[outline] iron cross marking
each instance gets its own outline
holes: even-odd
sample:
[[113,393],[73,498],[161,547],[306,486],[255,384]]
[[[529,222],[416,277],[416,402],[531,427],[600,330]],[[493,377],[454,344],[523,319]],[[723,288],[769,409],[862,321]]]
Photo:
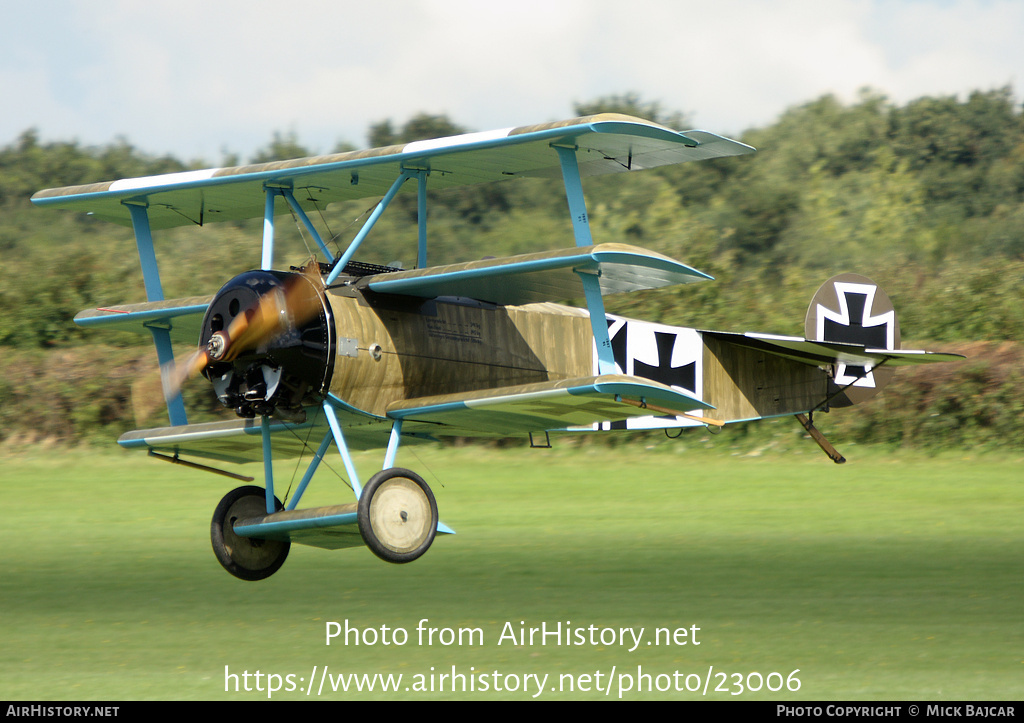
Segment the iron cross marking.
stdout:
[[655,332],[656,344],[658,352],[658,366],[652,366],[634,358],[634,373],[638,376],[662,383],[669,386],[680,387],[696,395],[695,362],[691,362],[678,367],[671,367],[672,354],[677,338],[675,334],[664,332]]
[[[870,316],[877,287],[862,284],[836,283],[836,291],[840,308],[838,312],[818,304],[819,322],[819,336],[822,340],[862,345],[867,348],[886,349],[893,344],[895,316],[891,310],[875,316]],[[834,382],[838,384],[855,382],[859,386],[875,387],[874,379],[868,368],[839,364]]]
[[845,305],[841,304],[842,313],[835,318],[824,317],[823,340],[859,344],[869,348],[888,348],[890,315],[871,317],[868,305],[868,294],[844,290],[842,293],[846,300]]
[[[672,367],[671,363],[677,335],[669,332],[654,332],[658,357],[658,365],[651,365],[633,358],[633,374],[671,386],[680,387],[696,395],[696,362],[691,362],[678,367]],[[623,373],[627,372],[627,359],[629,355],[630,345],[628,338],[630,322],[620,324],[611,337],[615,363]],[[627,429],[626,420],[610,422],[609,429]],[[615,320],[608,318],[609,332]],[[673,419],[671,415],[665,419]]]

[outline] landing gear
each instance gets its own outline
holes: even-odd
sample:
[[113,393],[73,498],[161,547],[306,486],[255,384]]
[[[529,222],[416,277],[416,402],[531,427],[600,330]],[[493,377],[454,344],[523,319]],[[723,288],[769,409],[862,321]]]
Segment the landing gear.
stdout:
[[394,563],[408,563],[422,556],[432,544],[438,525],[437,504],[431,491],[421,476],[407,469],[393,467],[376,473],[363,488],[358,504],[358,528],[364,542],[374,554],[386,561]]
[[[244,486],[231,491],[220,502],[215,510],[211,524],[211,540],[214,552],[219,562],[229,573],[243,580],[255,581],[267,578],[282,566],[290,549],[290,541],[252,538],[236,535],[233,528],[236,520],[266,516],[266,493],[263,488],[255,486]],[[275,498],[276,510],[283,509],[282,504]]]
[[[292,542],[330,549],[366,546],[378,557],[391,563],[406,563],[418,559],[430,548],[437,533],[452,534],[452,530],[439,522],[436,500],[426,482],[417,474],[407,469],[392,467],[400,436],[400,420],[394,423],[383,470],[373,475],[364,487],[360,485],[341,427],[330,402],[325,402],[322,408],[331,430],[325,434],[286,511],[275,497],[273,513],[267,513],[268,501],[273,495],[271,424],[266,416],[261,421],[266,487],[246,486],[233,490],[220,501],[211,523],[211,541],[217,559],[229,573],[243,580],[256,581],[272,576],[284,563]],[[345,504],[295,509],[332,440],[338,447],[358,501]]]

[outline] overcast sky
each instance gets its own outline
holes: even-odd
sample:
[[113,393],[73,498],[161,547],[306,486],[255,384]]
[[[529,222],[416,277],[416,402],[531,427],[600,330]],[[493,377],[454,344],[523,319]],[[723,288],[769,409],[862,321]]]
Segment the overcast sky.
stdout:
[[11,143],[26,129],[36,127],[44,140],[76,140],[87,145],[106,144],[121,135],[145,152],[219,164],[225,151],[247,158],[277,132],[292,132],[314,152],[329,152],[340,140],[365,148],[368,125],[387,118],[400,124],[417,112],[442,113],[471,130],[485,130],[572,117],[574,103],[629,92],[687,114],[695,127],[729,135],[772,123],[785,108],[831,93],[850,103],[860,87],[871,86],[900,104],[923,95],[958,95],[1010,85],[1019,101],[1024,71],[1024,0],[518,0],[514,3],[483,0],[294,0],[271,2],[260,0],[0,0],[0,98],[0,146]]

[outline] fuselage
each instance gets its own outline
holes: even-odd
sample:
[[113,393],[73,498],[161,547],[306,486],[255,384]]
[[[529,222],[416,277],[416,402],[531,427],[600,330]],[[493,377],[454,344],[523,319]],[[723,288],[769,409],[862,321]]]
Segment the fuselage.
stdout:
[[[589,316],[584,309],[549,303],[514,306],[497,306],[464,299],[422,299],[376,296],[353,289],[342,292],[327,291],[339,340],[330,392],[361,410],[383,416],[391,402],[598,375],[597,360]],[[707,337],[697,330],[610,316],[606,317],[618,372],[650,379],[685,390],[717,408],[708,415],[724,422],[796,413],[811,409],[826,396],[828,376],[822,369]],[[672,426],[689,422],[645,417],[609,426],[637,428]]]
[[[383,418],[393,403],[426,398],[436,400],[477,391],[598,376],[598,365],[591,322],[587,310],[551,303],[503,306],[458,297],[425,298],[373,293],[356,281],[317,291],[316,315],[241,354],[229,364],[211,364],[207,373],[223,403],[241,415],[274,414],[285,419],[330,394],[357,409]],[[707,416],[723,423],[813,410],[827,395],[828,375],[822,368],[738,345],[693,329],[606,316],[617,373],[641,377],[677,388],[715,407]],[[314,284],[288,272],[247,272],[228,283],[216,296],[205,319],[203,344],[218,327],[228,326],[265,287],[298,283]],[[642,428],[694,424],[681,418],[650,417],[607,424],[611,427]]]
[[454,394],[485,389],[590,376],[594,367],[593,344],[589,321],[583,310],[552,304],[536,304],[519,307],[505,307],[458,299],[423,299],[374,296],[354,290],[350,292],[327,291],[339,340],[330,392],[361,410],[382,416],[390,403],[413,398]]

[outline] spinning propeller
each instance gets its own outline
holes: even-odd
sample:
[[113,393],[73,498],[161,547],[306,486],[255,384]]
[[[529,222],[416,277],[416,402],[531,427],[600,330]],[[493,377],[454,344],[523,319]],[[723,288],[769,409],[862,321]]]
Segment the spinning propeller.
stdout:
[[[318,317],[327,315],[323,291],[324,287],[317,262],[313,259],[295,273],[265,272],[248,272],[231,280],[214,298],[203,321],[203,333],[199,347],[181,362],[162,370],[164,398],[169,399],[179,394],[186,383],[198,375],[203,373],[214,382],[213,370],[226,377],[232,374],[240,357],[258,355],[257,361],[249,365],[251,369],[261,369],[265,363],[281,368],[283,362],[270,360],[262,357],[287,356],[287,352],[270,353],[266,350],[281,345],[283,336],[301,337],[305,327]],[[242,392],[238,392],[239,382],[235,382],[230,403],[222,389],[217,389],[222,401],[229,406],[236,406],[233,397],[243,393],[248,402],[269,402],[273,393],[257,393],[243,381]],[[144,412],[147,417],[158,404],[154,404]],[[288,400],[289,406],[295,406],[299,400]],[[247,375],[239,367],[238,375]],[[268,410],[275,405],[264,404]],[[300,346],[309,345],[298,340]]]

